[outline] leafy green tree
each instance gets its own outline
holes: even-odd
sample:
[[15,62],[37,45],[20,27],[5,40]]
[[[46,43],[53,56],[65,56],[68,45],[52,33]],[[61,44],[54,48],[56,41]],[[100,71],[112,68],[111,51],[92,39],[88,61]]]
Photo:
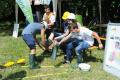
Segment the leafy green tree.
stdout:
[[13,0],[0,0],[0,19],[4,19],[2,18],[9,16],[14,13],[15,9],[14,11],[15,1]]

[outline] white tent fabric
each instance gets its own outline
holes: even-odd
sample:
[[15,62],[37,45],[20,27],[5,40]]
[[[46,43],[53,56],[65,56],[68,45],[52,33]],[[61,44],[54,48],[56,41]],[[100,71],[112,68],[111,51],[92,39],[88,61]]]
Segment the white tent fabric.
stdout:
[[53,12],[55,15],[56,17],[57,13],[57,7],[58,3],[57,5],[58,1],[59,0],[52,0],[53,6]]
[[49,5],[51,1],[52,0],[40,0],[40,4],[44,4]]

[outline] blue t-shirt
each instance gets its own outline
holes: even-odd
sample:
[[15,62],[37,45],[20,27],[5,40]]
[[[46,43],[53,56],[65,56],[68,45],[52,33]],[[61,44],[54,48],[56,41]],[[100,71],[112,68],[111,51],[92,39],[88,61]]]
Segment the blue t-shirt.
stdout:
[[69,23],[66,21],[62,23],[63,31],[66,32],[68,28]]
[[43,27],[44,25],[40,23],[31,23],[27,25],[24,29],[22,33],[22,35],[27,34],[33,34],[33,35],[37,33],[37,32],[41,32],[40,31]]

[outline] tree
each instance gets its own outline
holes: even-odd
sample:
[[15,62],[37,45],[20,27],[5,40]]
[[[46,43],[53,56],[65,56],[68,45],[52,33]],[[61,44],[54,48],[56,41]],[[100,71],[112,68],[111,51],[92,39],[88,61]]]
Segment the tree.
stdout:
[[14,10],[15,2],[14,0],[0,0],[0,19],[4,19],[6,17],[11,16],[9,15],[14,14]]

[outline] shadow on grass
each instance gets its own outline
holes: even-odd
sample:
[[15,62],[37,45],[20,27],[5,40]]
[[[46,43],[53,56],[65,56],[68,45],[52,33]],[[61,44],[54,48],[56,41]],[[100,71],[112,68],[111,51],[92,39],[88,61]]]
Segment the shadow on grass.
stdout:
[[2,75],[0,73],[0,80],[2,79]]
[[22,71],[18,72],[17,72],[9,75],[5,78],[1,80],[22,80],[25,76],[26,78],[26,71]]
[[40,64],[41,63],[44,61],[44,58],[47,58],[51,56],[51,52],[46,51],[45,50],[42,54],[37,56],[37,60]]
[[0,69],[5,69],[5,67],[1,65],[0,64]]
[[99,59],[91,55],[91,53],[88,57],[87,53],[84,53],[83,58],[83,62],[101,62],[102,64],[103,60],[99,58]]
[[60,68],[58,67],[60,66],[64,63],[62,62],[59,63],[55,65],[56,68]]

